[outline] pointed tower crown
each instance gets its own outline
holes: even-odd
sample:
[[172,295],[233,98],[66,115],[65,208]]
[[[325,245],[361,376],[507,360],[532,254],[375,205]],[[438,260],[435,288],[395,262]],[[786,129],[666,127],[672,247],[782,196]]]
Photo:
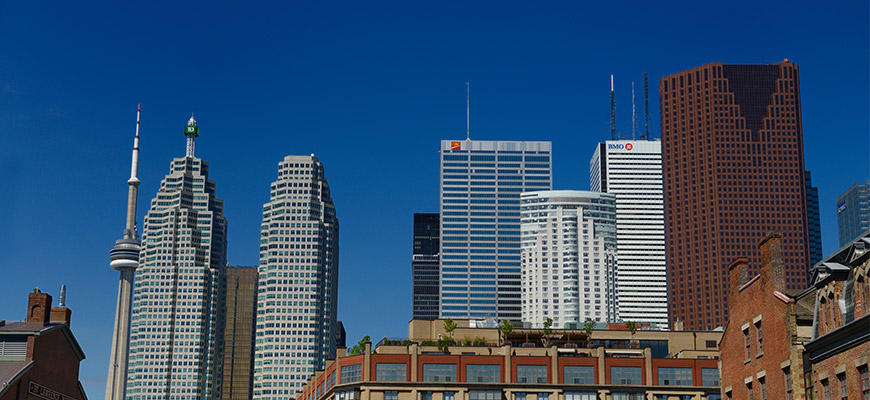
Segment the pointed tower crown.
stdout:
[[199,132],[196,120],[194,118],[192,114],[185,128],[185,136],[190,137],[198,137],[199,135],[198,131]]

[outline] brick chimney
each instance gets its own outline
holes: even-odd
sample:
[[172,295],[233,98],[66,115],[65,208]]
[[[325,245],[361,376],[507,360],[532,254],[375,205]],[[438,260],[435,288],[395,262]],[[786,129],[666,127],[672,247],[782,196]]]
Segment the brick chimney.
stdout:
[[739,288],[749,281],[748,264],[748,259],[744,257],[733,259],[733,261],[728,266],[731,290],[730,293],[732,297],[738,292]]
[[771,283],[774,290],[781,291],[785,289],[784,264],[782,254],[782,234],[776,231],[772,231],[765,236],[759,243],[761,258],[761,272],[762,276],[767,276]]
[[50,322],[55,323],[64,323],[69,326],[71,321],[71,316],[72,310],[66,307],[52,307],[51,310]]
[[46,293],[42,293],[37,287],[33,293],[29,293],[29,297],[26,322],[37,322],[44,325],[49,323],[51,312],[52,297]]

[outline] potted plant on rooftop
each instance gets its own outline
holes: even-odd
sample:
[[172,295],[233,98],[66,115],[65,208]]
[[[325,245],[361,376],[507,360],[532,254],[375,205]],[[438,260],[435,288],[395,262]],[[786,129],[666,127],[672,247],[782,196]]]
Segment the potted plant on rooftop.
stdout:
[[638,328],[637,325],[636,321],[626,321],[625,323],[625,327],[630,331],[631,337],[629,344],[629,348],[639,348],[639,344],[640,343],[635,340],[634,341],[634,336],[636,333]]
[[586,334],[586,338],[587,346],[588,348],[592,348],[592,343],[591,336],[595,328],[596,322],[590,318],[587,318],[583,325],[583,330],[584,330]]

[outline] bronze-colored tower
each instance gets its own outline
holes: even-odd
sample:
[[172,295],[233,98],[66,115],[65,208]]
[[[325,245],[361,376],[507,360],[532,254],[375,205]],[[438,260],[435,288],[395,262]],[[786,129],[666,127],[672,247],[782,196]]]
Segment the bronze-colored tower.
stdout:
[[685,329],[712,329],[727,322],[728,264],[736,258],[749,257],[751,275],[756,274],[761,263],[756,250],[758,242],[770,231],[782,232],[784,267],[786,289],[802,289],[808,284],[809,254],[798,66],[785,59],[782,63],[762,65],[728,65],[713,63],[664,77],[659,81],[667,238],[669,300],[671,327],[678,320],[683,322]]

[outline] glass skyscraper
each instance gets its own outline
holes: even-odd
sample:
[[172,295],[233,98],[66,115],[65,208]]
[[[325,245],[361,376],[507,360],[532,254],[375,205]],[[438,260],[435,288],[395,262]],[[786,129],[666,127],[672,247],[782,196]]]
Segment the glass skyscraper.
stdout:
[[225,326],[224,333],[222,399],[251,399],[253,382],[254,344],[255,339],[254,332],[256,313],[258,274],[258,267],[238,266],[231,266],[226,269],[224,305]]
[[[130,400],[168,399],[216,399],[220,397],[221,384],[219,351],[223,343],[223,325],[220,320],[221,281],[226,268],[227,222],[222,214],[223,202],[216,197],[216,184],[208,177],[208,164],[193,156],[192,140],[188,140],[188,156],[172,160],[169,174],[161,181],[160,188],[145,217],[139,264],[133,297],[129,362],[126,398]],[[197,127],[192,116],[187,128]]]
[[492,318],[520,321],[522,317],[521,288],[520,193],[552,189],[551,142],[482,141],[464,140],[457,141],[445,140],[441,142],[440,197],[441,229],[440,313],[443,318],[487,319]]
[[253,399],[291,399],[315,371],[324,368],[325,359],[334,359],[336,350],[338,277],[338,221],[322,163],[314,156],[287,156],[279,163],[278,178],[270,187],[270,201],[263,206],[258,290]]
[[811,172],[808,170],[805,171],[805,182],[807,205],[808,234],[810,250],[810,266],[814,265],[824,257],[822,247],[820,215],[820,208],[818,188],[812,185]]
[[844,192],[837,197],[836,202],[839,242],[840,246],[844,246],[870,228],[870,179],[866,184],[862,185],[856,182]]
[[412,272],[413,291],[412,306],[412,319],[433,320],[439,318],[439,253],[440,249],[439,242],[440,214],[431,214],[415,213],[413,217],[413,239]]

